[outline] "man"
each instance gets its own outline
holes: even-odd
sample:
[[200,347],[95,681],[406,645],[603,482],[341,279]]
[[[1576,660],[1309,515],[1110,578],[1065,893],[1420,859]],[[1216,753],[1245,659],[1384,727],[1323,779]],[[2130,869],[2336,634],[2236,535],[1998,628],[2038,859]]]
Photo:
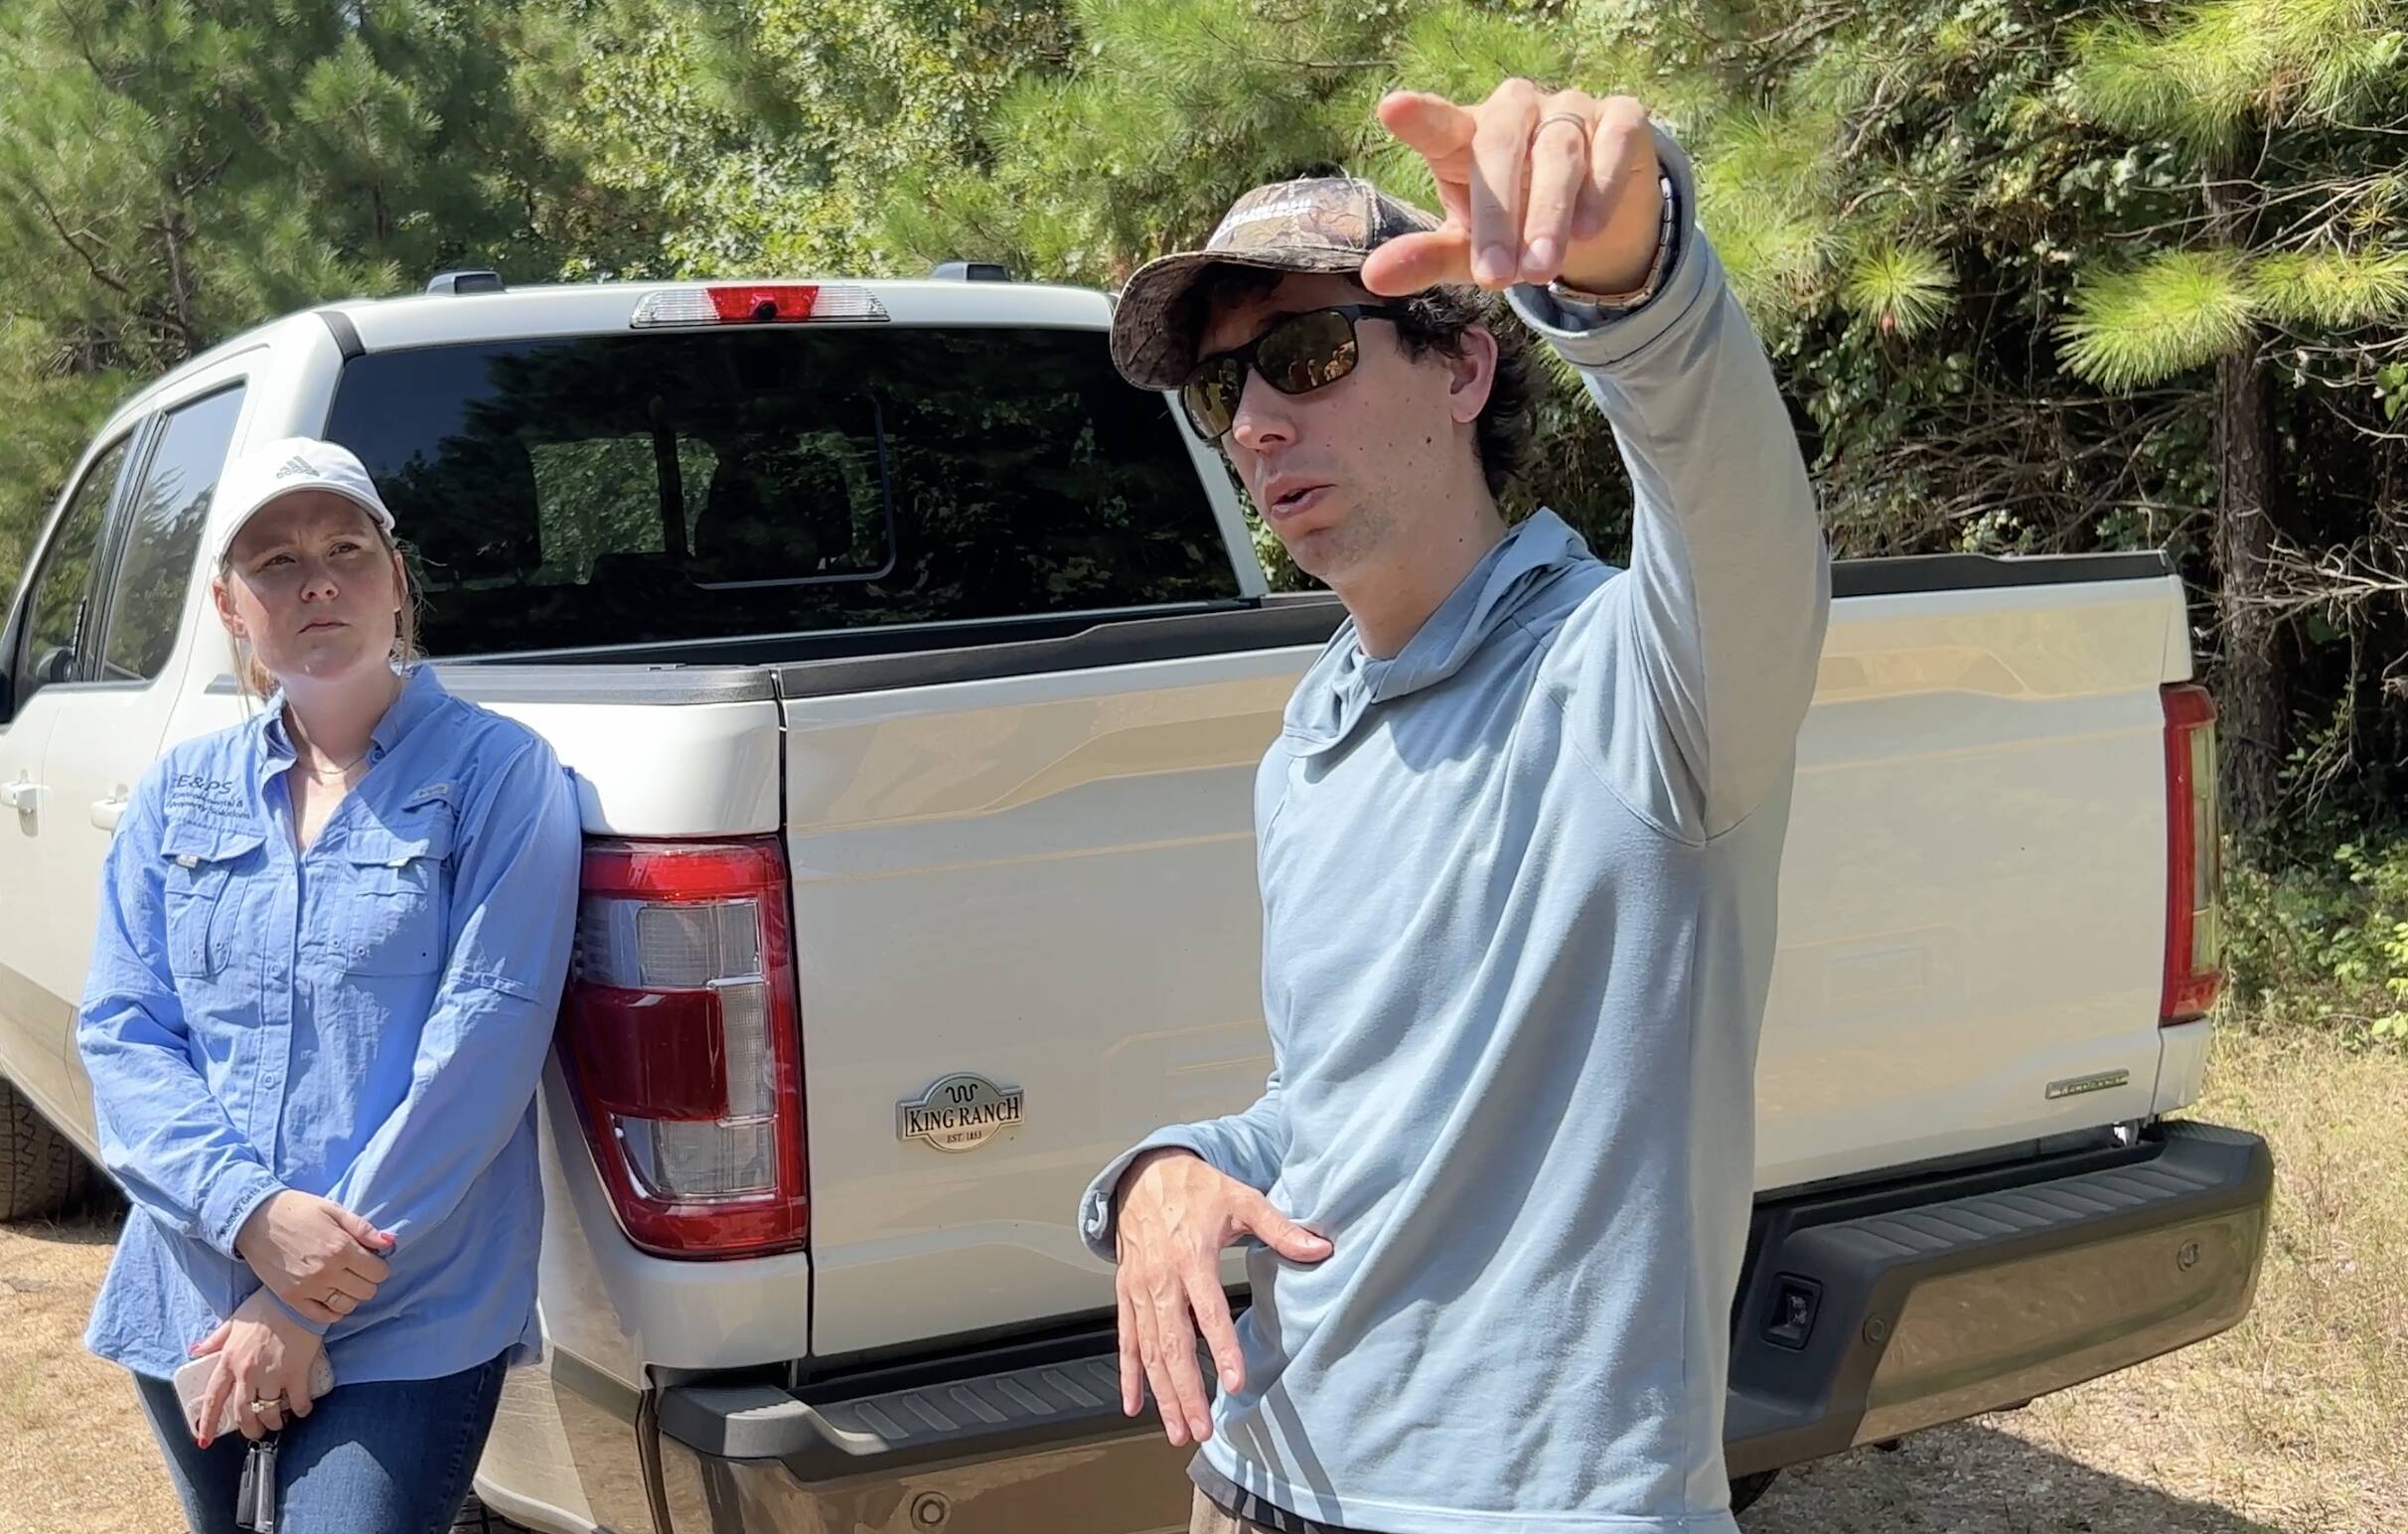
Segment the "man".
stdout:
[[[1405,92],[1380,104],[1382,123],[1430,163],[1447,216],[1441,224],[1344,179],[1284,183],[1242,198],[1203,250],[1152,262],[1130,281],[1115,321],[1114,356],[1133,383],[1168,389],[1223,451],[1296,563],[1337,592],[1350,616],[1299,685],[1257,782],[1265,1003],[1276,1065],[1262,1100],[1233,1118],[1161,1131],[1105,1169],[1081,1205],[1082,1230],[1099,1255],[1118,1258],[1125,1408],[1134,1415],[1149,1385],[1172,1444],[1198,1441],[1196,1528],[1441,1534],[1732,1530],[1721,1447],[1730,1313],[1746,1236],[1753,1163],[1752,1068],[1774,944],[1777,878],[1796,751],[1828,616],[1828,560],[1802,461],[1765,358],[1695,222],[1691,171],[1637,103],[1508,81],[1477,107]],[[1484,287],[1576,367],[1615,430],[1636,491],[1631,568],[1611,571],[1551,512],[1506,529],[1493,498],[1519,448],[1520,363]],[[1221,1249],[1248,1239],[1253,1305],[1233,1328],[1217,1276]],[[1195,1353],[1200,1328],[1222,1386],[1209,1408]]]

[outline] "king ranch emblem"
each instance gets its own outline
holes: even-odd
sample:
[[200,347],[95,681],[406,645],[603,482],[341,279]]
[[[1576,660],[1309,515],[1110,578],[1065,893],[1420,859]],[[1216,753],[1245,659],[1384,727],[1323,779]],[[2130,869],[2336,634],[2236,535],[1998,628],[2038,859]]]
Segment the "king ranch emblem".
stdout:
[[903,1141],[923,1141],[938,1150],[951,1152],[974,1150],[997,1134],[1022,1122],[1024,1094],[1020,1088],[1003,1089],[985,1077],[972,1073],[956,1073],[936,1081],[918,1098],[897,1104],[898,1138]]

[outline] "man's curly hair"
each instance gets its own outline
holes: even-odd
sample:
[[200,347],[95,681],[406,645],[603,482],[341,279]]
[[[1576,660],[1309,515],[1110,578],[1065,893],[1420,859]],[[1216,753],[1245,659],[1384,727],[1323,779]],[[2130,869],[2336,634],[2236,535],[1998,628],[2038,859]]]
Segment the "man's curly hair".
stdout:
[[[1495,375],[1488,400],[1475,422],[1475,452],[1491,495],[1500,498],[1529,459],[1533,428],[1534,381],[1528,336],[1513,320],[1502,297],[1472,286],[1440,285],[1402,299],[1381,299],[1407,309],[1409,317],[1396,323],[1407,357],[1417,360],[1434,351],[1452,359],[1463,356],[1463,334],[1476,324],[1488,330],[1498,343]],[[1178,322],[1185,335],[1201,336],[1206,318],[1219,308],[1273,291],[1288,272],[1221,264],[1207,270],[1181,299]]]

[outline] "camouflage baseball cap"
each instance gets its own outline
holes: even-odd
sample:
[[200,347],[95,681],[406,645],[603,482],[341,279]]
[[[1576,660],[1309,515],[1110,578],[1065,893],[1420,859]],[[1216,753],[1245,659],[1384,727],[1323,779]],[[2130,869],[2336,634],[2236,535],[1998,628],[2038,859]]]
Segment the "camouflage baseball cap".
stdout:
[[1142,388],[1169,389],[1184,384],[1196,365],[1196,338],[1182,322],[1181,301],[1206,269],[1222,264],[1284,272],[1357,272],[1371,252],[1397,235],[1438,229],[1436,218],[1391,197],[1365,181],[1352,178],[1312,178],[1270,184],[1247,193],[1233,204],[1202,249],[1163,256],[1143,265],[1122,290],[1110,339],[1114,362],[1126,378]]

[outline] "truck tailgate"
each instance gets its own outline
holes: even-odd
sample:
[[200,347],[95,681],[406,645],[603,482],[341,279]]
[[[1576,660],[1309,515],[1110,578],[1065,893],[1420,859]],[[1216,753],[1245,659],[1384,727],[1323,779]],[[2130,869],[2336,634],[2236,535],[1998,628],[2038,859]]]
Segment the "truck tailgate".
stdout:
[[[795,892],[812,1197],[813,1351],[823,1357],[1101,1309],[1112,1304],[1111,1278],[1085,1252],[1072,1223],[1077,1193],[1104,1159],[1154,1127],[1241,1109],[1259,1093],[1269,1064],[1259,991],[1260,912],[1250,832],[1254,770],[1313,645],[979,674],[977,664],[918,686],[898,672],[870,690],[794,687],[787,697],[787,819]],[[1783,1187],[2148,1115],[2156,1083],[2167,893],[2162,684],[2188,675],[2180,584],[2127,562],[2083,563],[2060,579],[1919,589],[1878,566],[1843,566],[1815,704],[1805,727],[1783,884],[1782,936],[1759,1060],[1759,1188]],[[903,1114],[935,1089],[939,1114]]]
[[[1251,811],[1253,774],[1310,650],[1289,648],[789,701],[788,809],[812,1194],[815,1353],[840,1352],[1028,1320],[1109,1304],[1110,1289],[1072,1227],[1074,1199],[1106,1151],[1168,1119],[1209,1116],[1253,1099],[1266,1073]],[[965,1073],[1022,1095],[1018,1120],[969,1150],[904,1138],[899,1106]]]
[[2159,578],[1866,596],[1836,604],[1813,706],[1801,735],[1797,789],[1782,874],[1781,930],[1758,1062],[1758,1188],[1789,1187],[2150,1115],[2157,1089],[2167,919],[2168,841],[2162,685],[2189,677],[2185,611],[2178,579]]

